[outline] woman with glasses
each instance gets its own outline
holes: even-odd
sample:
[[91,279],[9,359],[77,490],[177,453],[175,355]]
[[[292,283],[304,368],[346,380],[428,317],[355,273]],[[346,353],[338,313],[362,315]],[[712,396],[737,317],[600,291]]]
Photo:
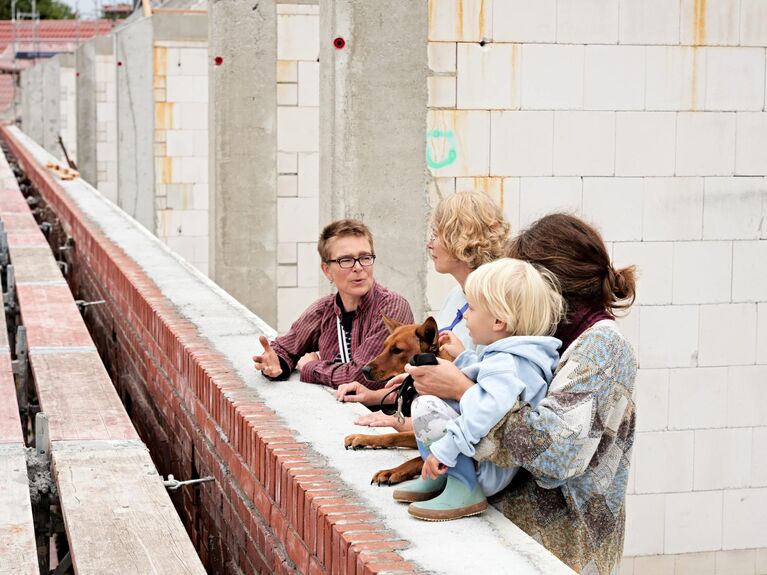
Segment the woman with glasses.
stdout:
[[314,302],[294,323],[286,334],[278,337],[270,344],[264,336],[259,337],[264,352],[253,357],[256,369],[261,371],[269,379],[286,379],[295,368],[299,371],[302,381],[335,387],[354,381],[374,386],[363,377],[362,367],[380,353],[389,331],[384,323],[383,316],[401,323],[413,323],[412,311],[407,301],[400,295],[386,289],[375,282],[373,274],[375,259],[372,234],[362,222],[350,218],[332,222],[322,230],[318,244],[322,272],[338,291]]
[[[463,286],[469,274],[481,265],[506,255],[510,226],[506,221],[500,208],[487,194],[480,192],[458,192],[443,199],[436,207],[431,222],[432,231],[426,245],[437,272],[452,275],[457,284],[451,291],[436,317],[440,331],[452,331],[467,349],[475,349],[468,332],[463,315],[467,307]],[[337,400],[361,402],[370,406],[379,404],[385,392],[371,391],[353,383],[339,387],[337,394]],[[411,429],[409,419],[403,424],[397,422],[396,418],[377,412],[357,420],[356,424],[372,426],[390,426],[400,430]]]

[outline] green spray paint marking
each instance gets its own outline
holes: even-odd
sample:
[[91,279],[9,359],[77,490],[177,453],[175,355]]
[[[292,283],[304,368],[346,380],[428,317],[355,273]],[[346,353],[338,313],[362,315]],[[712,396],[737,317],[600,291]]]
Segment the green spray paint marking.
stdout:
[[[427,147],[426,154],[427,163],[430,168],[437,169],[445,167],[453,163],[457,158],[457,153],[454,132],[451,130],[444,131],[437,129],[427,132]],[[430,142],[431,139],[446,139],[449,149],[446,157],[440,161],[435,161],[432,157]]]

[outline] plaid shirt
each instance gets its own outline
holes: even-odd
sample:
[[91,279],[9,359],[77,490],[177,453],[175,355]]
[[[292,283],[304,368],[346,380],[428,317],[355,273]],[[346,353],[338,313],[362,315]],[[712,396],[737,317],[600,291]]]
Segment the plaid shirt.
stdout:
[[359,302],[351,333],[351,357],[349,363],[336,363],[335,360],[339,353],[337,321],[342,316],[336,294],[327,295],[313,303],[293,324],[287,334],[277,337],[271,344],[280,359],[282,364],[288,367],[285,377],[294,369],[298,360],[306,353],[318,351],[322,360],[308,362],[301,371],[301,381],[326,385],[336,388],[341,384],[356,380],[373,389],[382,387],[383,382],[372,383],[367,381],[362,373],[362,367],[378,355],[383,350],[383,343],[389,333],[382,319],[382,315],[407,325],[414,322],[412,311],[407,301],[402,296],[375,283],[371,289]]

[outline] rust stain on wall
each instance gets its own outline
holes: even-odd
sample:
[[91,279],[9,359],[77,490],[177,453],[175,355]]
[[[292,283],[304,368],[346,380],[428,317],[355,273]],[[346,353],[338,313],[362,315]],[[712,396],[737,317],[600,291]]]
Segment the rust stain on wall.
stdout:
[[705,45],[706,39],[706,0],[694,0],[693,29],[692,34],[693,38],[692,57],[691,82],[691,94],[690,111],[698,110],[698,79],[699,57],[700,46]]
[[167,130],[173,128],[173,103],[165,102],[155,102],[155,130]]
[[154,76],[167,76],[167,48],[161,47],[154,47],[153,57],[154,61]]
[[458,0],[456,8],[456,24],[457,36],[459,39],[463,39],[463,23],[464,11],[463,0]]

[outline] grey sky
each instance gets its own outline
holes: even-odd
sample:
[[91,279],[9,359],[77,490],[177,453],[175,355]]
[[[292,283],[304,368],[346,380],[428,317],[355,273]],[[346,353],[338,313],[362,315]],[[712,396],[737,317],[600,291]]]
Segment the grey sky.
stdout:
[[73,9],[78,10],[83,18],[92,19],[98,17],[100,13],[100,7],[104,4],[109,4],[116,3],[111,0],[61,0],[65,3],[72,7]]

